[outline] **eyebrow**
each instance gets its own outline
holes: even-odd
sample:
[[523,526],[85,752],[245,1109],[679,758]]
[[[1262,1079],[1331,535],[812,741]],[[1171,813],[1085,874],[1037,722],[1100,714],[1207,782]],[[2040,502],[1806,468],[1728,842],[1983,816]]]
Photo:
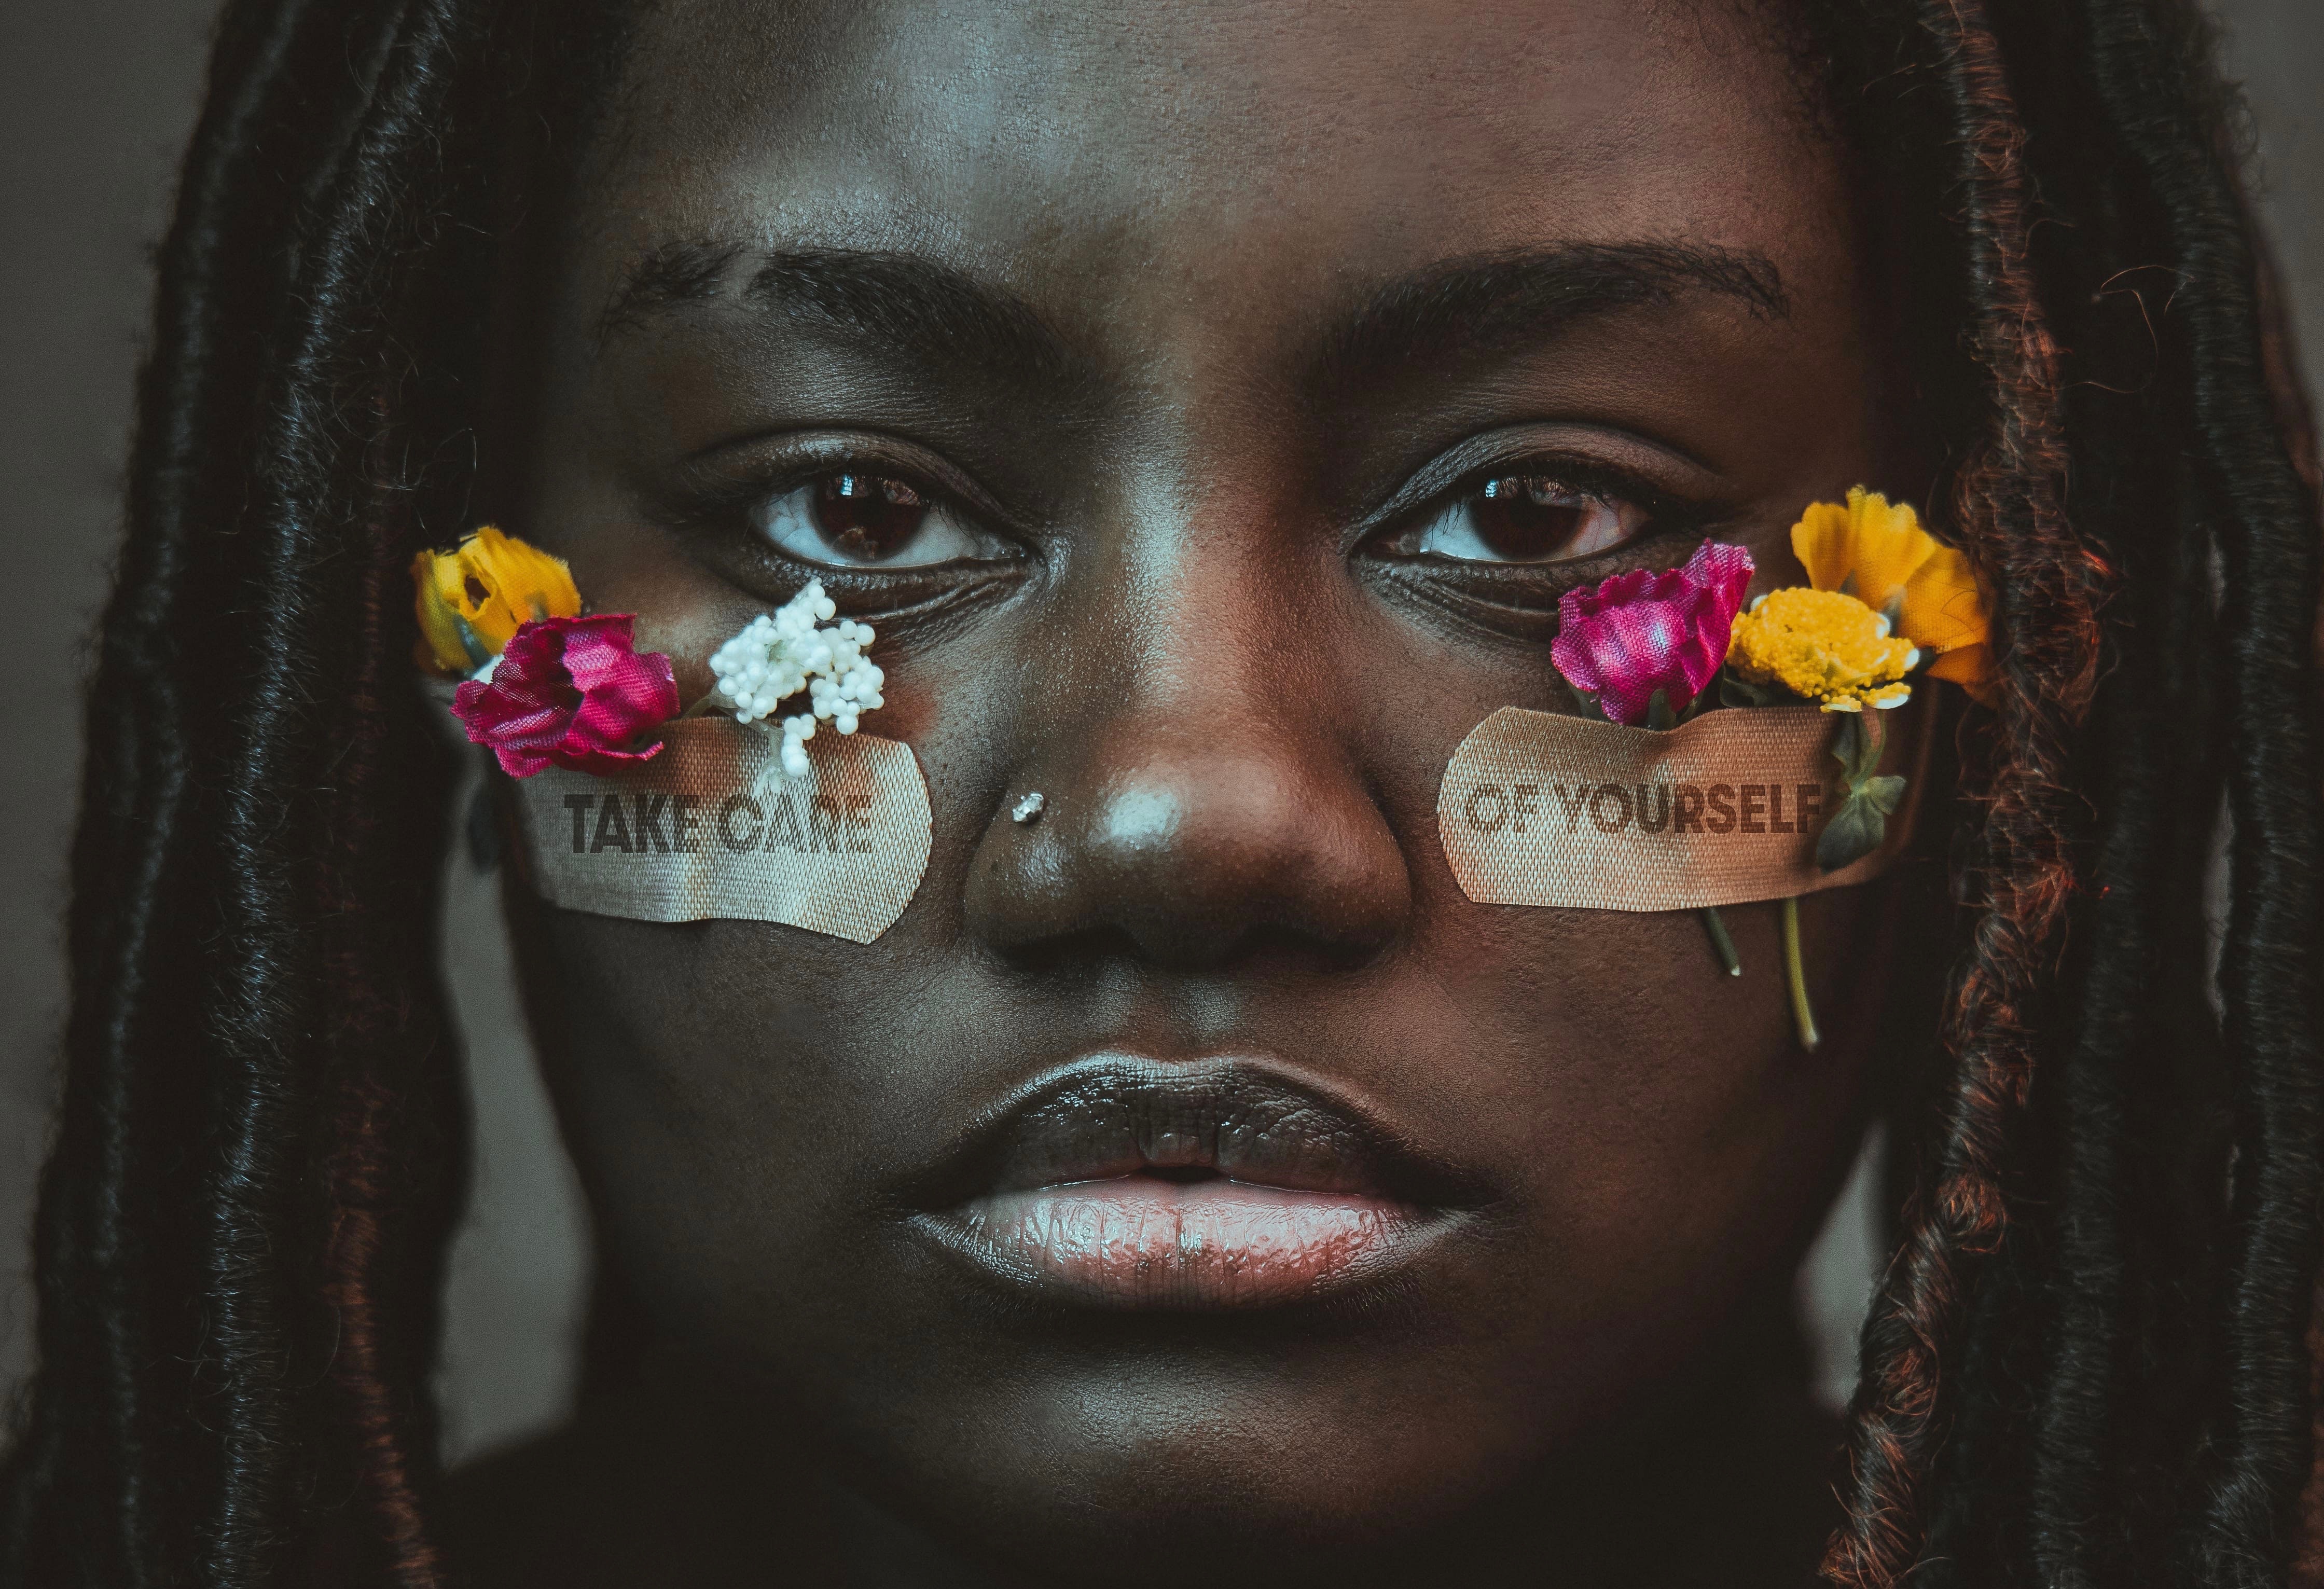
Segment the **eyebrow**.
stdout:
[[1452,260],[1385,284],[1338,326],[1323,343],[1316,373],[1327,384],[1387,374],[1461,355],[1500,353],[1530,343],[1560,326],[1590,315],[1635,306],[1667,307],[1687,291],[1705,292],[1739,301],[1758,319],[1786,319],[1791,309],[1776,265],[1762,254],[1704,245],[1643,242],[1618,244],[1566,244]]
[[719,296],[726,273],[745,250],[740,243],[678,242],[664,244],[629,265],[599,317],[595,333],[601,346],[613,332],[638,325],[663,311],[680,305],[709,301]]
[[[1458,258],[1387,282],[1336,325],[1321,344],[1314,372],[1327,387],[1469,354],[1501,352],[1521,346],[1576,319],[1627,307],[1672,305],[1685,292],[1706,292],[1739,302],[1763,320],[1788,318],[1789,301],[1775,263],[1755,252],[1675,241],[1563,245]],[[743,299],[790,317],[861,334],[913,356],[1038,387],[1087,379],[1091,366],[1038,310],[1014,293],[925,256],[866,250],[776,251],[761,257],[743,287]],[[599,320],[599,339],[678,306],[721,298],[747,248],[733,242],[679,242],[659,248],[632,266]]]
[[[1028,385],[1052,385],[1085,374],[1088,367],[1046,318],[1019,296],[925,256],[866,251],[777,251],[761,257],[742,288],[742,299],[784,316],[858,334],[931,361],[970,366],[991,374],[1011,376]],[[740,244],[682,243],[663,247],[632,266],[600,320],[600,337],[672,307],[721,297],[745,250]]]

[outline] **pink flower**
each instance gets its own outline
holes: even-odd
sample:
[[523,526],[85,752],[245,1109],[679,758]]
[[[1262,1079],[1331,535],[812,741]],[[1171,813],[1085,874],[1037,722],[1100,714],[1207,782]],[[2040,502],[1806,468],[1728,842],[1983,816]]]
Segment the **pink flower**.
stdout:
[[1552,648],[1553,663],[1576,689],[1598,696],[1602,711],[1614,723],[1635,726],[1646,720],[1654,692],[1663,690],[1674,711],[1683,711],[1721,667],[1729,650],[1730,631],[1753,573],[1753,562],[1744,548],[1705,540],[1682,569],[1635,570],[1609,577],[1594,590],[1571,590],[1560,600],[1560,628]]
[[531,776],[552,764],[601,775],[650,759],[662,748],[658,743],[638,751],[627,748],[640,736],[679,713],[672,665],[666,654],[633,652],[633,614],[551,618],[525,623],[514,632],[487,677],[461,683],[453,709],[474,742],[492,747],[503,771],[515,779]]

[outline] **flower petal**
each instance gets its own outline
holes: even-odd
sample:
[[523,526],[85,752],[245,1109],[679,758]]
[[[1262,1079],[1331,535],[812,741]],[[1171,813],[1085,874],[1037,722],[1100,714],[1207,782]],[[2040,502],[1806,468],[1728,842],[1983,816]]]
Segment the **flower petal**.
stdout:
[[457,552],[459,579],[452,595],[461,613],[487,648],[497,652],[522,624],[549,618],[578,616],[582,604],[565,562],[487,524],[463,542]]
[[1837,590],[1845,583],[1854,566],[1854,522],[1845,504],[1818,502],[1808,506],[1791,531],[1793,552],[1807,571],[1813,588]]
[[1634,570],[1609,577],[1595,588],[1568,592],[1561,600],[1559,633],[1552,646],[1552,661],[1576,689],[1597,696],[1601,711],[1618,725],[1635,725],[1646,720],[1654,694],[1663,691],[1674,709],[1685,710],[1722,664],[1737,610],[1751,576],[1751,561],[1744,549],[1705,541],[1683,569]]
[[504,601],[526,613],[527,621],[579,615],[582,605],[567,562],[489,525],[482,527],[475,536],[471,558],[480,577]]
[[460,584],[458,555],[422,550],[410,567],[415,587],[415,613],[421,633],[421,663],[443,677],[466,674],[486,659],[472,656],[468,642],[471,632],[465,630],[456,605]]
[[1944,652],[1927,670],[1929,676],[1960,684],[1975,701],[1990,708],[1998,706],[1999,682],[1989,644],[1982,641]]
[[1966,555],[1956,549],[1939,546],[1904,587],[1904,598],[1898,625],[1902,633],[1923,647],[1944,653],[1986,642],[1990,632],[1987,607]]
[[475,742],[490,745],[511,777],[529,776],[551,764],[601,773],[651,758],[660,746],[630,749],[641,736],[678,714],[679,704],[669,659],[659,653],[634,653],[632,614],[605,614],[588,618],[566,616],[526,623],[511,636],[489,680],[472,679],[458,688],[454,708]]
[[1756,568],[1748,550],[1738,545],[1705,540],[1697,550],[1682,572],[1689,581],[1702,587],[1713,600],[1716,617],[1706,628],[1706,633],[1732,626]]
[[1728,662],[1737,677],[1753,684],[1779,687],[1803,697],[1825,703],[1827,709],[1852,710],[1875,696],[1893,694],[1918,653],[1907,640],[1888,634],[1880,616],[1851,594],[1795,587],[1776,591],[1737,621]]
[[1884,609],[1895,591],[1905,587],[1928,559],[1944,548],[1923,529],[1910,504],[1891,504],[1884,495],[1857,486],[1848,494],[1848,511],[1852,527],[1852,569],[1857,580],[1856,595],[1877,611]]
[[1942,653],[1930,670],[1932,676],[1962,682],[1975,697],[1990,704],[1989,666],[1965,660],[1947,666],[1945,656],[1969,648],[1983,649],[1990,633],[1987,606],[1968,559],[1961,551],[1937,540],[1922,527],[1913,509],[1858,486],[1849,491],[1847,503],[1813,503],[1793,530],[1793,547],[1818,590],[1837,591],[1842,587],[1877,612],[1898,604],[1895,633],[1926,651]]
[[1583,635],[1579,621],[1569,618],[1562,621],[1560,630],[1552,645],[1552,661],[1558,672],[1577,690],[1586,694],[1596,694],[1606,687],[1597,667],[1596,659]]

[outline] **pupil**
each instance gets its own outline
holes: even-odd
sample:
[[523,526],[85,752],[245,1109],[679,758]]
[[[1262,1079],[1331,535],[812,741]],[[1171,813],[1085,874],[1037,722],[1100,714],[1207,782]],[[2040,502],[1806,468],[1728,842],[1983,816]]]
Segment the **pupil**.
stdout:
[[905,482],[890,477],[854,474],[827,476],[819,484],[815,501],[815,521],[820,535],[834,550],[854,560],[877,563],[893,556],[918,532],[928,511],[928,502]]
[[1471,507],[1471,518],[1480,538],[1496,555],[1516,561],[1547,559],[1575,540],[1591,506],[1589,500],[1552,479],[1541,476],[1509,476],[1489,481]]

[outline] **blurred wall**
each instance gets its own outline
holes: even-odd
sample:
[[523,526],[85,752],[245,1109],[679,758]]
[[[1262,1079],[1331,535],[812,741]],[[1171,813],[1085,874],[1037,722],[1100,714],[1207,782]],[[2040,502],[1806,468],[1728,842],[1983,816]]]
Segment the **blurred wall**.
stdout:
[[[174,164],[196,109],[211,0],[9,0],[0,10],[0,584],[14,614],[7,660],[13,674],[0,695],[0,1388],[14,1381],[26,1360],[31,1321],[23,1241],[35,1170],[45,1141],[62,985],[59,930],[63,862],[78,771],[77,736],[88,625],[101,598],[115,531],[130,389],[149,292],[149,252],[163,224]],[[571,1186],[521,1032],[488,883],[456,866],[449,892],[455,995],[469,1034],[479,1157],[475,1207],[456,1251],[446,1373],[450,1438],[458,1451],[509,1437],[555,1416],[567,1387],[583,1243]],[[2315,0],[2222,0],[2234,35],[2230,66],[2246,80],[2259,134],[2263,189],[2313,373],[2324,345],[2324,7]],[[1874,1260],[1864,1202],[1845,1198],[1808,1275],[1808,1309],[1829,1363],[1828,1384],[1843,1395],[1849,1344]]]

